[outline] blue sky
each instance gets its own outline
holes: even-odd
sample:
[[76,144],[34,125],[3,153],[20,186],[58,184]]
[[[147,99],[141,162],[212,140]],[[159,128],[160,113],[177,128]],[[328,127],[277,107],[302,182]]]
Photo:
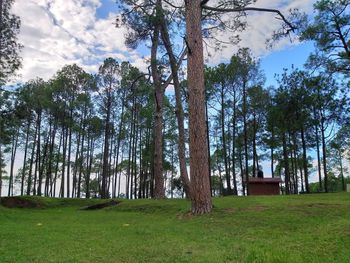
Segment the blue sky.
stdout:
[[272,53],[266,56],[261,59],[261,65],[266,75],[266,85],[271,85],[276,86],[277,84],[275,77],[275,74],[282,74],[284,68],[291,69],[292,67],[301,69],[306,61],[309,55],[314,49],[313,44],[309,42],[308,43],[304,43],[278,51]]

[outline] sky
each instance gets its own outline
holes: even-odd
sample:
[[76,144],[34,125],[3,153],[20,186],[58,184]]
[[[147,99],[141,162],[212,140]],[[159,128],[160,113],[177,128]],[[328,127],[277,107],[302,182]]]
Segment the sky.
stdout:
[[[12,12],[21,17],[22,25],[19,40],[24,46],[21,55],[23,59],[23,66],[18,73],[17,81],[24,82],[37,77],[47,80],[65,65],[75,63],[83,67],[87,72],[94,73],[105,58],[113,57],[120,61],[129,61],[144,71],[147,67],[147,58],[149,58],[149,49],[130,50],[124,45],[126,28],[122,27],[116,28],[114,22],[118,14],[118,9],[115,0],[18,0],[14,4]],[[213,65],[227,61],[239,47],[250,47],[254,56],[260,59],[262,67],[267,77],[267,85],[275,85],[274,75],[282,73],[283,68],[290,68],[292,64],[300,68],[306,60],[308,55],[312,50],[312,44],[306,44],[295,42],[291,43],[287,38],[276,44],[273,49],[266,48],[265,41],[279,25],[280,21],[272,14],[266,13],[249,13],[247,29],[240,34],[241,40],[240,44],[235,46],[228,46],[219,52],[211,52],[212,56],[206,60],[209,65]],[[273,8],[277,8],[286,14],[290,8],[298,8],[302,11],[308,13],[312,12],[312,4],[316,1],[308,0],[258,0],[255,6]],[[225,40],[230,34],[223,34],[218,38]]]

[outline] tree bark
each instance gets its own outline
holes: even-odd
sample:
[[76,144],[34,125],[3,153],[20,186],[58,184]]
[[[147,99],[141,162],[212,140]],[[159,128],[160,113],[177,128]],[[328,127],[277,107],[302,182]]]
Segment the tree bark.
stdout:
[[[159,76],[157,61],[157,51],[159,43],[159,36],[160,26],[157,22],[155,25],[154,32],[152,39],[151,60],[151,67],[153,82],[155,90],[155,103],[154,126],[154,198],[158,199],[165,198],[165,194],[163,172],[163,112],[163,105],[164,89],[161,83],[160,74]],[[162,10],[159,10],[161,1],[157,0],[157,15]]]
[[189,122],[190,144],[190,169],[192,193],[191,199],[192,203],[192,213],[197,214],[202,214],[211,212],[212,208],[212,202],[210,190],[208,159],[208,152],[207,135],[205,121],[205,95],[204,74],[203,43],[201,25],[201,0],[185,0],[186,10],[186,35],[189,50],[188,55],[188,79],[189,101]]

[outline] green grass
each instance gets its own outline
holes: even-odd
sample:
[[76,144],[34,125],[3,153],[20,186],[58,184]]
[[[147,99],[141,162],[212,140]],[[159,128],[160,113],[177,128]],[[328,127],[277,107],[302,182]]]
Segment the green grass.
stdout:
[[9,209],[0,206],[0,262],[157,262],[320,262],[350,262],[350,194],[328,194],[293,196],[255,197],[227,197],[214,199],[214,209],[211,214],[203,216],[193,216],[188,213],[191,204],[185,200],[123,200],[118,206],[95,211],[81,211],[79,207],[100,202],[99,200],[87,200],[32,198],[31,199],[42,204],[46,208],[28,209]]

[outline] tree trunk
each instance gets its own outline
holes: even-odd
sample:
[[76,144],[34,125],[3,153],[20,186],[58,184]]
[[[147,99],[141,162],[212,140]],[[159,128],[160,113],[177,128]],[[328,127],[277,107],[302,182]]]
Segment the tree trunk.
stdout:
[[[317,124],[315,126],[315,136],[316,144],[317,158],[318,168],[319,186],[319,191],[322,191],[322,185],[321,168],[321,161],[320,154],[319,137],[319,128]],[[314,109],[314,116],[316,119],[316,114]]]
[[41,148],[40,150],[41,144],[41,120],[42,114],[41,109],[37,114],[37,125],[38,129],[37,140],[36,157],[35,166],[34,176],[33,189],[33,195],[36,195],[36,190],[37,176],[39,172],[40,174],[41,162]]
[[[165,198],[165,194],[163,172],[163,133],[162,135],[163,127],[163,106],[164,88],[163,88],[158,70],[157,56],[157,52],[159,41],[159,35],[160,25],[155,23],[154,33],[152,38],[151,61],[151,67],[153,82],[155,90],[155,102],[154,125],[154,198]],[[159,5],[161,1],[157,0],[157,14],[162,11],[158,9],[161,7]]]
[[233,175],[234,191],[234,195],[238,195],[237,183],[236,170],[236,92],[234,89],[233,109],[232,128],[233,126],[232,137],[232,171]]
[[328,181],[327,165],[326,156],[326,146],[325,135],[324,118],[321,113],[321,133],[322,151],[322,158],[323,164],[324,180],[325,192],[327,193],[329,192]]
[[36,144],[35,142],[37,135],[38,129],[37,125],[35,129],[35,134],[34,134],[32,150],[30,160],[29,170],[28,175],[27,190],[26,195],[30,195],[32,184],[32,171],[34,160],[35,148]]
[[225,116],[224,97],[224,84],[221,84],[221,137],[223,150],[223,154],[225,169],[225,176],[227,187],[227,194],[230,195],[232,194],[231,181],[230,176],[230,172],[228,166],[228,158],[226,141],[225,130]]
[[[27,123],[26,135],[26,139],[24,153],[24,157],[22,169],[21,186],[21,196],[25,195],[24,194],[24,183],[25,177],[26,163],[27,159],[28,145],[29,141],[30,127],[31,121],[29,117]],[[0,168],[1,170],[1,165]],[[0,157],[1,159],[1,155]],[[1,191],[0,193],[1,195]]]
[[244,150],[245,168],[245,172],[246,190],[246,194],[249,195],[249,187],[248,180],[249,182],[248,159],[248,141],[247,122],[247,101],[246,86],[246,82],[244,79],[243,84],[243,107],[242,112],[243,116],[244,140]]
[[[110,128],[111,108],[111,96],[112,95],[108,94],[106,109],[105,127],[104,146],[103,156],[102,173],[102,177],[101,198],[104,198],[102,199],[108,198],[107,179],[109,175],[109,140],[111,128]],[[111,86],[108,88],[111,89]]]
[[309,191],[308,174],[308,165],[307,154],[306,143],[305,138],[304,129],[302,126],[301,133],[302,144],[303,152],[303,167],[304,173],[305,189],[307,193],[311,192]]
[[286,194],[290,194],[290,179],[289,162],[288,153],[287,144],[287,140],[286,135],[284,130],[282,135],[283,147],[283,154],[284,160],[285,178],[285,190]]
[[61,182],[60,193],[60,197],[62,198],[64,197],[65,179],[66,161],[66,156],[68,140],[68,128],[63,127],[62,129],[63,137],[63,156],[62,167]]
[[202,214],[211,212],[212,208],[212,202],[210,189],[208,159],[208,152],[207,135],[205,121],[205,95],[204,74],[203,43],[201,27],[201,0],[185,0],[186,10],[186,29],[187,41],[189,50],[188,55],[188,79],[189,101],[189,121],[190,147],[190,168],[192,196],[191,195],[192,207],[192,213],[197,214]]
[[13,191],[14,173],[14,167],[15,159],[17,151],[19,134],[19,127],[18,130],[17,129],[16,134],[13,134],[12,146],[11,153],[10,171],[9,182],[8,192],[8,196],[13,196]]
[[175,94],[176,106],[176,111],[175,111],[177,119],[178,131],[179,136],[178,145],[178,152],[180,168],[180,175],[184,188],[187,198],[191,198],[191,188],[189,179],[187,171],[185,147],[185,136],[184,119],[184,115],[181,98],[181,91],[180,82],[178,76],[178,67],[176,59],[171,45],[169,36],[168,29],[163,18],[161,21],[161,34],[163,42],[168,54],[169,58],[172,75]]

